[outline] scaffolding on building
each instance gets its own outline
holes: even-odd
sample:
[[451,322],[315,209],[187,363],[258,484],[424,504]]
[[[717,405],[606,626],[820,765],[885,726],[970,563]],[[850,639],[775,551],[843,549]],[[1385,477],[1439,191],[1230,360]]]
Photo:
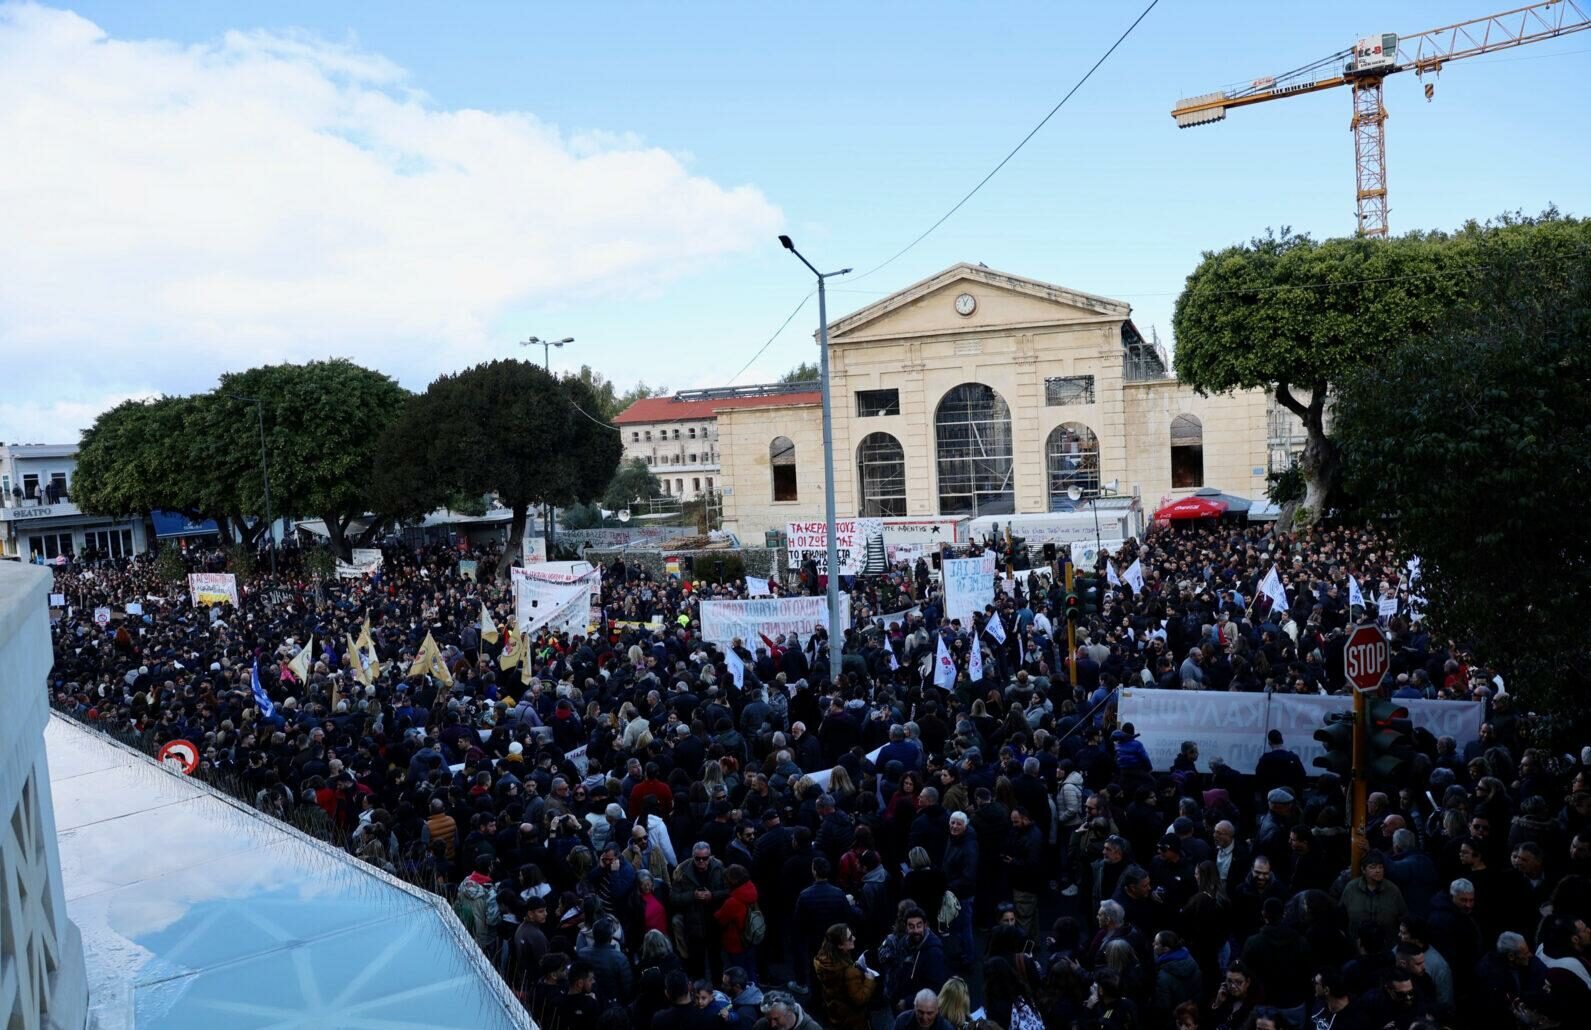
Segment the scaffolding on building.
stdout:
[[672,400],[682,402],[691,402],[740,398],[776,396],[785,394],[811,392],[820,389],[819,381],[798,381],[777,383],[716,387],[679,391],[673,395]]
[[1126,321],[1122,327],[1123,359],[1123,375],[1127,382],[1155,381],[1171,378],[1169,360],[1158,338],[1157,330],[1151,325],[1151,339],[1145,340],[1131,321]]

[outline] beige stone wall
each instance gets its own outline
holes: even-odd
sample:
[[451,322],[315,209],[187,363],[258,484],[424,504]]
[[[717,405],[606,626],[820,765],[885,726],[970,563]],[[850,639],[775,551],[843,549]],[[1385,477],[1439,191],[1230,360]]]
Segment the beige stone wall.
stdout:
[[[903,446],[909,515],[940,514],[933,424],[940,401],[959,383],[987,384],[1003,397],[1012,414],[1015,500],[1019,513],[1049,511],[1046,453],[1049,434],[1065,422],[1092,429],[1100,446],[1100,482],[1119,480],[1121,494],[1139,490],[1150,511],[1162,498],[1191,492],[1171,489],[1170,422],[1178,413],[1198,416],[1204,428],[1204,485],[1256,499],[1264,495],[1268,424],[1265,394],[1257,391],[1203,398],[1173,380],[1144,383],[1124,382],[1122,333],[1129,311],[1125,304],[977,269],[939,284],[930,279],[832,325],[830,355],[836,465],[836,511],[841,518],[858,514],[859,490],[856,454],[861,441],[872,432],[888,432]],[[749,540],[792,520],[822,517],[821,408],[812,406],[720,411],[719,440],[727,526]],[[789,435],[797,444],[799,502],[773,503],[768,445],[778,435]],[[1065,376],[1094,376],[1094,402],[1065,406],[1045,405],[1045,379]],[[898,389],[899,415],[858,417],[856,391]],[[972,293],[977,307],[970,318],[954,311],[956,296]]]
[[[820,517],[824,510],[821,406],[815,405],[788,405],[724,410],[719,414],[717,426],[724,529],[738,533],[746,543],[758,543],[766,529],[783,529],[786,523]],[[797,473],[797,501],[774,502],[770,452],[771,442],[782,435],[794,442]],[[836,477],[855,474],[836,452]]]

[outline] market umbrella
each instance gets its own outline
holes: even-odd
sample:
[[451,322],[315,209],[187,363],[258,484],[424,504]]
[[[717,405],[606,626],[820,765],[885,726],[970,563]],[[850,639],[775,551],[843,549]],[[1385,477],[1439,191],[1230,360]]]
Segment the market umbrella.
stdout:
[[1223,500],[1197,496],[1189,496],[1165,505],[1155,512],[1154,519],[1159,520],[1175,520],[1216,517],[1227,511],[1229,505]]

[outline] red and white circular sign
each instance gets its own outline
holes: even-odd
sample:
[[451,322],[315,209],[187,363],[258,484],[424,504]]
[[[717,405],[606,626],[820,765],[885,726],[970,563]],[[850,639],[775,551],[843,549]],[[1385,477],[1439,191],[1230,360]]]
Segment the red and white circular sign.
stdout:
[[157,760],[163,765],[173,765],[186,775],[191,775],[198,765],[199,753],[195,744],[182,738],[168,742],[157,753]]
[[1345,645],[1344,662],[1346,677],[1357,687],[1368,689],[1378,686],[1385,675],[1389,665],[1389,647],[1385,634],[1375,625],[1361,625],[1351,633]]

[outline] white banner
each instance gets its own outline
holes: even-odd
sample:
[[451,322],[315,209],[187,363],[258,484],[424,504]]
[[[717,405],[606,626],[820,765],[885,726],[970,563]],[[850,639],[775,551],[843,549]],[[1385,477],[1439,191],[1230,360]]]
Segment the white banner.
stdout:
[[874,617],[873,621],[876,625],[888,629],[898,626],[904,626],[909,620],[919,617],[921,613],[919,605],[896,612]]
[[1124,546],[1124,539],[1108,539],[1100,541],[1074,542],[1070,545],[1071,563],[1077,568],[1091,572],[1095,567],[1100,555],[1113,553]]
[[942,562],[944,590],[945,617],[951,620],[960,619],[964,626],[970,627],[973,613],[994,602],[995,590],[994,577],[996,560],[991,552],[978,557],[963,559],[947,559]]
[[[1329,713],[1352,710],[1352,698],[1345,695],[1309,695],[1160,690],[1130,688],[1120,692],[1119,720],[1133,723],[1157,771],[1170,769],[1183,741],[1194,741],[1200,746],[1200,768],[1208,769],[1210,760],[1219,757],[1234,771],[1253,774],[1258,758],[1267,750],[1266,735],[1273,727],[1283,735],[1284,746],[1298,754],[1310,776],[1316,774],[1311,760],[1324,754],[1324,747],[1312,738]],[[1413,723],[1437,736],[1453,736],[1461,750],[1466,743],[1477,739],[1485,708],[1481,702],[1416,700],[1405,702]]]
[[[725,646],[737,637],[750,647],[758,646],[762,634],[772,638],[780,634],[797,633],[804,642],[818,627],[826,628],[828,620],[827,599],[822,596],[792,597],[739,601],[702,601],[700,608],[701,634],[704,640]],[[843,593],[839,596],[841,629],[850,626],[850,598]]]
[[382,552],[376,548],[354,548],[351,552],[352,562],[344,562],[339,559],[336,563],[336,573],[339,578],[358,578],[375,572],[381,568],[383,559]]
[[600,606],[600,572],[586,561],[539,563],[531,567],[510,569],[516,609],[516,625],[521,632],[535,632],[546,625],[555,633],[582,633],[590,627],[592,609]]
[[753,597],[765,597],[772,595],[768,578],[763,578],[747,575],[745,580],[748,596]]
[[208,605],[222,603],[230,603],[235,606],[239,606],[239,598],[235,574],[226,573],[199,573],[189,575],[190,598],[195,605]]
[[[882,536],[882,525],[879,519],[837,519],[836,524],[836,552],[840,576],[858,576],[865,557],[866,543],[869,536]],[[807,560],[815,562],[820,575],[826,574],[827,552],[827,526],[823,520],[787,523],[788,568],[798,571]]]

